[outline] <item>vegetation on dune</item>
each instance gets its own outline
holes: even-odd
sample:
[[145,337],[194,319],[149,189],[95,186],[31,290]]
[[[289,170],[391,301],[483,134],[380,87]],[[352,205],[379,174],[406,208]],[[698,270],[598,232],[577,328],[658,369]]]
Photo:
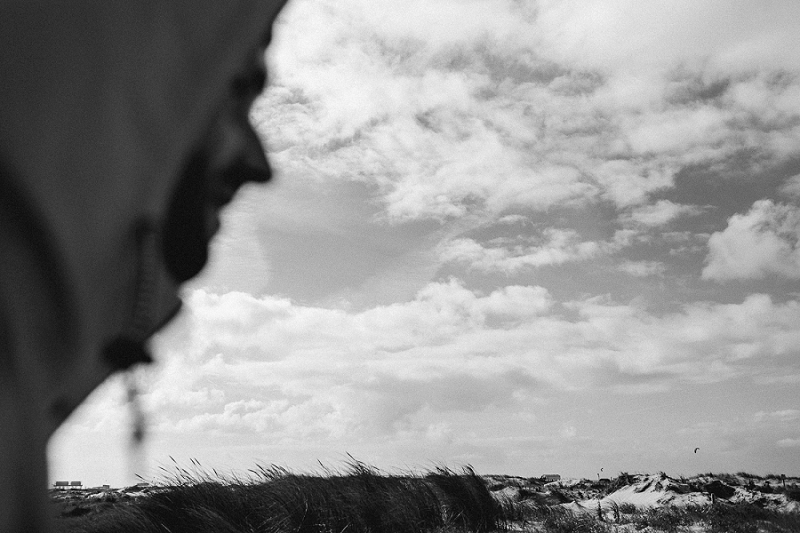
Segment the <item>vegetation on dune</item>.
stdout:
[[748,504],[737,504],[719,503],[708,507],[694,506],[685,507],[669,506],[639,509],[629,504],[617,505],[615,509],[604,508],[610,515],[604,514],[604,519],[599,519],[597,514],[592,512],[578,513],[560,506],[527,505],[523,506],[503,506],[508,523],[517,525],[513,530],[523,533],[603,533],[626,532],[669,533],[697,532],[714,533],[791,533],[800,531],[800,516],[768,510]]
[[[712,505],[666,505],[647,508],[602,497],[637,482],[636,475],[622,474],[599,491],[589,482],[568,487],[546,486],[540,480],[499,476],[478,477],[469,467],[458,473],[444,467],[422,475],[388,475],[353,459],[343,472],[326,471],[324,475],[295,474],[281,467],[257,467],[246,479],[228,478],[206,472],[195,462],[195,471],[177,468],[160,485],[137,497],[108,493],[62,512],[58,529],[66,533],[180,533],[184,532],[263,533],[491,533],[505,531],[525,533],[601,533],[624,532],[673,533],[787,533],[800,531],[800,514],[785,512],[752,503],[733,503],[718,498]],[[694,485],[715,488],[720,476],[704,475]],[[635,492],[669,478],[663,473],[657,478],[643,478]],[[670,484],[682,495],[690,481],[681,479],[679,484]],[[756,476],[737,474],[746,483],[764,480]],[[790,501],[798,490],[793,484],[784,491]],[[579,505],[589,497],[594,504]],[[734,477],[723,478],[733,485]]]
[[303,533],[364,532],[408,533],[446,531],[491,532],[501,528],[501,510],[482,481],[469,467],[459,474],[442,467],[423,476],[387,476],[355,460],[346,473],[320,476],[294,474],[282,468],[274,467],[253,470],[254,477],[246,480],[222,480],[200,473],[179,470],[166,486],[130,503],[117,505],[112,509],[75,518],[60,519],[61,531],[79,533],[166,532],[276,533],[281,532]]

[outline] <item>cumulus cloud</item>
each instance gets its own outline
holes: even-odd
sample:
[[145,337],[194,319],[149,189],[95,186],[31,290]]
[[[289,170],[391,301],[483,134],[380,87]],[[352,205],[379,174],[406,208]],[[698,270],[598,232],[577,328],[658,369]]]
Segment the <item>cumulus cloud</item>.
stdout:
[[508,247],[486,247],[472,239],[466,238],[455,239],[440,245],[440,257],[443,262],[453,261],[465,263],[471,268],[486,271],[495,271],[512,274],[526,268],[533,268],[589,259],[601,253],[609,244],[589,241],[580,241],[576,232],[569,230],[548,229],[543,232],[543,244],[528,246],[520,245]]
[[643,159],[611,159],[605,160],[600,160],[593,163],[590,168],[593,178],[603,187],[601,196],[610,200],[620,207],[626,207],[643,203],[651,193],[670,188],[673,186],[676,169],[674,165]]
[[785,448],[793,448],[800,447],[800,438],[785,438],[777,441],[776,444],[778,447]]
[[665,225],[681,216],[686,216],[700,213],[700,208],[694,206],[676,204],[668,200],[660,200],[654,204],[638,207],[632,210],[623,220],[648,227],[656,227]]
[[739,279],[757,279],[773,274],[792,279],[800,278],[800,249],[797,244],[800,237],[800,209],[794,206],[773,202],[769,200],[760,200],[755,203],[747,213],[734,215],[728,221],[728,225],[723,231],[712,234],[708,242],[709,249],[705,267],[702,273],[703,278],[718,281],[725,281]]
[[[779,161],[798,153],[800,85],[785,63],[775,63],[774,51],[753,63],[730,65],[726,47],[738,46],[755,54],[763,41],[795,42],[794,32],[775,32],[787,24],[774,13],[797,11],[785,2],[770,16],[754,4],[715,4],[713,11],[685,1],[678,8],[644,7],[633,1],[623,9],[607,1],[553,3],[493,2],[441,0],[404,6],[402,13],[390,5],[357,1],[316,3],[298,0],[286,15],[271,56],[274,86],[257,105],[252,116],[271,147],[277,167],[287,174],[364,181],[372,186],[389,220],[461,217],[472,212],[499,218],[507,208],[522,206],[540,210],[562,205],[585,205],[608,199],[621,209],[646,204],[653,193],[674,187],[674,175],[686,165],[724,164],[740,153],[758,154],[752,161]],[[744,31],[756,19],[765,24]]]
[[[289,300],[236,293],[216,296],[197,289],[187,299],[189,314],[170,337],[162,339],[160,352],[167,363],[155,376],[145,400],[157,413],[160,431],[215,431],[223,435],[246,431],[273,439],[293,438],[338,439],[412,431],[441,438],[440,431],[429,428],[437,413],[484,413],[491,409],[511,416],[543,391],[594,388],[641,391],[643,386],[667,388],[683,383],[716,382],[748,374],[777,375],[800,341],[800,305],[794,301],[778,305],[765,295],[750,296],[740,304],[690,304],[678,313],[656,316],[636,306],[617,304],[602,298],[581,299],[559,307],[544,288],[533,286],[509,286],[484,294],[466,288],[458,280],[426,285],[411,301],[354,312],[296,305]],[[199,409],[186,409],[194,401]]]
[[512,224],[523,223],[528,220],[525,216],[516,214],[508,215],[503,216],[496,221],[499,224]]
[[776,422],[791,422],[800,419],[800,410],[792,409],[785,409],[783,410],[775,411],[771,412],[759,411],[754,415],[754,421],[759,422],[769,421]]
[[767,10],[762,3],[752,0],[694,2],[687,0],[665,3],[644,3],[631,0],[548,1],[541,2],[537,24],[543,44],[553,56],[574,64],[609,70],[622,69],[637,71],[658,68],[680,61],[693,62],[704,60],[719,68],[751,69],[764,65],[774,68],[798,68],[797,56],[792,53],[800,44],[792,22],[800,15],[800,8],[791,0],[771,1]]
[[782,187],[780,189],[780,193],[790,198],[796,199],[800,197],[800,175],[795,175],[786,180]]
[[656,261],[622,261],[617,266],[618,270],[637,277],[662,276],[667,269],[663,263]]

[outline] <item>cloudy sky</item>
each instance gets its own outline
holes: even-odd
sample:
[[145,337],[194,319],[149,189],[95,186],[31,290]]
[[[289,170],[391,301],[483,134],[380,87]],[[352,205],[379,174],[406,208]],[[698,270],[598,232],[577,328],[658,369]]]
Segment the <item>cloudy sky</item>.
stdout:
[[186,288],[184,315],[155,341],[158,366],[139,375],[150,435],[139,462],[128,453],[130,426],[121,380],[112,378],[58,433],[51,444],[52,478],[121,485],[131,480],[131,472],[194,459],[221,472],[274,463],[299,470],[342,465],[347,453],[385,470],[472,464],[479,473],[582,476],[662,470],[674,475],[713,471],[800,474],[800,105],[800,4],[795,0],[408,0],[292,0],[279,22],[268,57],[271,85],[251,115],[268,148],[277,176],[270,186],[245,189],[226,213],[209,268]]

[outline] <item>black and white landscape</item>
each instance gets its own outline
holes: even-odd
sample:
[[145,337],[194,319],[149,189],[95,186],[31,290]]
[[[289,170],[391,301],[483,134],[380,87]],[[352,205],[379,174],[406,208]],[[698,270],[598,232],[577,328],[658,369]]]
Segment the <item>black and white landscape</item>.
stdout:
[[110,381],[58,432],[50,448],[52,479],[80,479],[89,486],[132,484],[173,457],[228,471],[264,461],[306,470],[353,455],[384,469],[471,464],[478,471],[596,479],[599,472],[668,472],[676,478],[708,471],[800,475],[800,112],[800,5],[796,0],[679,0],[664,2],[629,0],[292,0],[277,26],[268,57],[270,86],[251,112],[266,145],[277,178],[270,185],[245,189],[225,214],[208,269],[185,289],[185,314],[154,343],[157,365],[138,376],[149,430],[140,458],[127,452],[131,425],[120,381]]

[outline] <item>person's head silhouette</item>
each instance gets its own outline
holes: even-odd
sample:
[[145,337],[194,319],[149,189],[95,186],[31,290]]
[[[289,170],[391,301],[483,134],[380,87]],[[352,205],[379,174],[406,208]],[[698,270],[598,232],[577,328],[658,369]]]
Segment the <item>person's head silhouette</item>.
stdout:
[[179,306],[177,286],[198,273],[207,260],[207,245],[219,226],[219,211],[245,181],[266,181],[271,176],[263,149],[247,118],[250,106],[267,81],[262,55],[270,40],[272,24],[286,0],[192,0],[125,2],[78,0],[73,2],[0,1],[0,289],[0,482],[6,489],[0,501],[0,532],[47,530],[45,446],[50,435],[99,383],[112,373],[149,359],[145,341],[175,314]]

